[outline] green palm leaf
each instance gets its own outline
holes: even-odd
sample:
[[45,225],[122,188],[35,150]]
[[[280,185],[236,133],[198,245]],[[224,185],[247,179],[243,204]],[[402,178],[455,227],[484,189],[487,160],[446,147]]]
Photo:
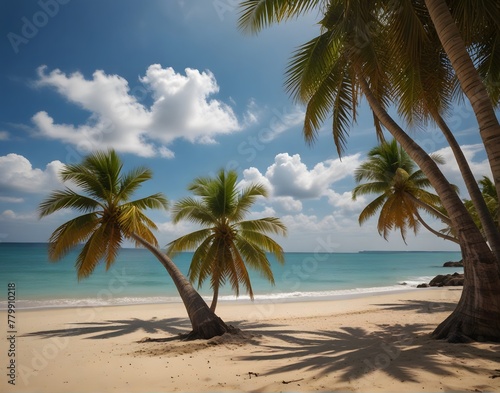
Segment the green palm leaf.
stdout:
[[202,229],[180,237],[169,243],[167,253],[176,253],[181,251],[194,250],[188,275],[191,282],[196,282],[200,288],[206,280],[210,278],[210,286],[215,291],[211,309],[215,309],[217,302],[219,288],[227,282],[238,297],[241,284],[253,299],[253,294],[247,266],[258,271],[271,282],[274,282],[266,252],[273,252],[280,262],[284,262],[282,249],[274,240],[268,237],[266,233],[286,235],[286,228],[278,218],[270,217],[254,220],[243,220],[258,197],[267,196],[267,191],[262,184],[252,184],[240,190],[238,186],[237,172],[220,170],[215,177],[204,177],[195,179],[188,188],[196,196],[180,199],[173,207],[173,221],[176,223],[182,220],[187,220],[202,225]]
[[40,218],[61,210],[71,209],[86,213],[59,226],[50,236],[49,257],[53,260],[57,260],[66,255],[68,251],[82,244],[84,244],[77,258],[76,265],[78,278],[81,279],[89,276],[101,260],[105,261],[107,270],[117,258],[123,239],[133,239],[135,234],[155,246],[158,242],[150,229],[157,229],[155,223],[144,214],[144,209],[167,208],[167,200],[163,194],[159,193],[133,201],[129,200],[132,194],[145,181],[151,179],[151,172],[145,168],[134,169],[128,173],[122,173],[123,165],[118,155],[112,150],[90,154],[79,163],[65,166],[60,173],[62,181],[70,181],[82,190],[86,195],[81,195],[69,188],[53,192],[48,198],[41,202],[38,209]]

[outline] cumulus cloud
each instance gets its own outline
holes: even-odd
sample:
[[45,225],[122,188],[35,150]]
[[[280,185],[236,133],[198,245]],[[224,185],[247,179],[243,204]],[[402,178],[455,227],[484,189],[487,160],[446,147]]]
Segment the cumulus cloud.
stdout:
[[[484,144],[475,144],[473,145],[463,145],[461,148],[467,160],[472,171],[478,179],[479,178],[486,175],[491,177],[491,169],[488,161],[485,155]],[[435,152],[435,153],[445,159],[446,165],[441,168],[447,175],[456,175],[461,176],[460,172],[452,151],[450,147],[446,147]],[[483,159],[478,159],[479,155],[484,155]]]
[[38,193],[44,192],[48,189],[60,187],[61,183],[57,175],[64,165],[58,160],[50,162],[44,169],[33,168],[29,160],[23,156],[12,153],[5,156],[0,156],[0,172],[2,175],[0,178],[0,189],[9,192]]
[[57,69],[47,73],[46,67],[39,67],[36,85],[54,88],[60,94],[70,102],[89,112],[90,116],[85,124],[60,124],[46,112],[42,111],[35,114],[32,118],[37,133],[41,136],[62,141],[76,146],[85,153],[98,147],[114,147],[117,151],[132,153],[144,157],[159,156],[171,158],[175,155],[167,146],[176,139],[182,138],[194,143],[216,143],[215,136],[237,131],[242,128],[232,108],[228,105],[211,97],[219,91],[219,87],[213,74],[209,71],[200,72],[194,69],[187,68],[184,75],[177,73],[172,67],[163,68],[158,64],[152,64],[138,80],[143,84],[142,93],[151,95],[153,102],[149,107],[143,104],[131,93],[128,81],[120,76],[107,74],[100,70],[94,72],[92,79],[87,79],[79,72],[68,75]]
[[287,153],[281,153],[276,156],[273,164],[267,168],[266,172],[263,174],[256,168],[252,167],[243,171],[244,182],[260,182],[270,189],[273,197],[291,197],[295,199],[306,199],[317,198],[328,195],[331,185],[336,182],[352,175],[355,169],[360,163],[360,154],[346,156],[342,161],[338,159],[331,159],[318,163],[311,170],[302,162],[299,153],[291,156]]
[[[484,176],[492,177],[490,166],[485,154],[484,146],[481,144],[476,144],[472,145],[466,145],[460,146],[476,179],[480,179]],[[449,181],[459,187],[462,198],[467,195],[466,187],[450,146],[434,152],[444,158],[446,164],[439,167]]]

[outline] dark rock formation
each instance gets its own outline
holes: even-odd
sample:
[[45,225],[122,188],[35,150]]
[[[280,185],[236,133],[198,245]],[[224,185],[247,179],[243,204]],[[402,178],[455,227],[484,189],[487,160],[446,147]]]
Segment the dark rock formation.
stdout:
[[425,288],[429,287],[429,284],[425,283],[423,283],[418,285],[417,284],[417,288]]
[[459,286],[463,285],[464,279],[464,274],[454,273],[452,274],[442,275],[438,275],[433,279],[430,281],[429,286],[433,287],[454,286]]
[[443,267],[463,267],[463,260],[456,262],[451,261],[447,262],[446,261],[443,265]]

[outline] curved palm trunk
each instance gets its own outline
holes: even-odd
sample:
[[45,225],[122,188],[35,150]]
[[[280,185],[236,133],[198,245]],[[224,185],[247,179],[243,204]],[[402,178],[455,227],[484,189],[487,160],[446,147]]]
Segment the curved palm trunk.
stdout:
[[214,291],[212,301],[210,308],[211,311],[214,312],[215,312],[216,306],[217,306],[219,290],[219,286],[215,286],[214,289]]
[[406,194],[414,203],[430,213],[431,214],[437,217],[446,224],[450,226],[452,225],[450,218],[439,211],[432,206],[428,205],[428,204],[423,202],[410,193],[406,192]]
[[160,262],[166,269],[173,281],[185,306],[187,312],[193,329],[189,334],[186,339],[207,339],[218,336],[230,331],[229,327],[211,310],[203,299],[169,257],[160,250],[136,234],[132,232],[131,237],[150,251]]
[[438,326],[433,335],[437,338],[445,338],[451,341],[463,341],[467,339],[500,341],[500,265],[492,252],[455,191],[429,155],[397,125],[373,95],[359,67],[356,72],[362,90],[376,116],[426,175],[440,197],[442,202],[457,233],[457,238],[461,246],[464,263],[465,279],[462,294],[456,308],[450,316]]
[[494,111],[493,107],[486,89],[480,78],[468,53],[464,42],[450,12],[445,0],[424,0],[432,21],[442,45],[452,65],[459,80],[462,89],[468,98],[475,114],[479,127],[481,136],[488,158],[491,167],[497,194],[500,199],[500,125]]
[[489,211],[483,196],[477,182],[461,149],[453,134],[442,117],[437,113],[433,111],[432,115],[435,121],[440,128],[452,150],[458,165],[468,191],[482,225],[486,238],[498,261],[500,262],[500,233]]
[[415,213],[418,221],[429,231],[438,237],[451,241],[455,243],[459,244],[459,241],[455,238],[439,232],[435,230],[426,223],[422,218],[418,212],[417,210]]

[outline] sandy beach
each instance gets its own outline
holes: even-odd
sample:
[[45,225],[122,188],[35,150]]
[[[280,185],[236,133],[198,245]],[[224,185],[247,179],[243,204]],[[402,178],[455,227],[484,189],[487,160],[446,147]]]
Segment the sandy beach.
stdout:
[[[357,299],[286,303],[220,303],[217,313],[225,322],[240,328],[244,337],[227,335],[206,341],[181,342],[177,334],[189,332],[190,325],[182,304],[139,305],[118,307],[16,310],[15,334],[7,334],[6,311],[0,313],[6,339],[2,340],[0,363],[2,370],[1,392],[153,392],[184,391],[195,392],[242,391],[275,392],[326,391],[389,391],[393,392],[450,391],[500,391],[500,345],[491,343],[453,344],[432,340],[429,336],[435,326],[451,312],[460,295],[461,288],[430,289],[365,296]],[[9,384],[9,355],[15,351],[15,385]]]

